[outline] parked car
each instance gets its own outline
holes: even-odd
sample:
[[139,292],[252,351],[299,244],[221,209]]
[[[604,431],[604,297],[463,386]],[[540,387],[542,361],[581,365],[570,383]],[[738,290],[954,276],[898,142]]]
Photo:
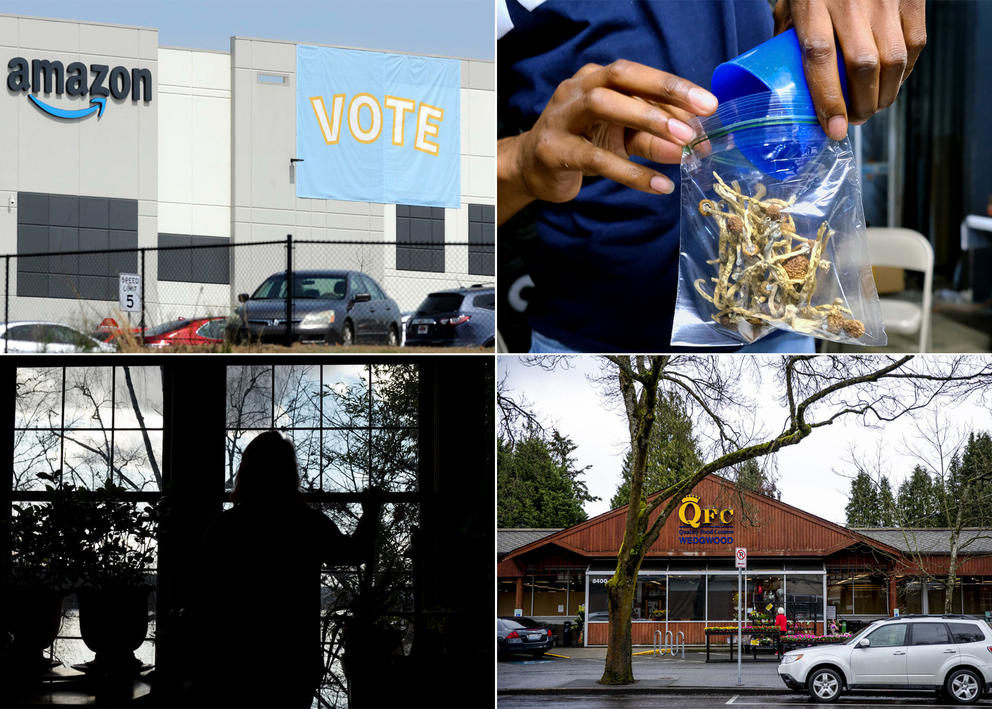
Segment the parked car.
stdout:
[[504,655],[512,653],[528,653],[535,658],[541,658],[545,652],[554,646],[554,637],[551,629],[539,622],[527,617],[497,617],[497,648],[498,654]]
[[452,289],[430,293],[411,317],[407,326],[406,341],[407,346],[471,346],[493,347],[495,340],[495,288],[476,285],[466,288]]
[[13,321],[0,324],[0,338],[6,340],[6,351],[12,353],[42,353],[113,352],[117,349],[69,326],[60,323],[37,321]]
[[[359,342],[398,345],[400,341],[401,313],[395,301],[388,297],[376,281],[366,274],[356,271],[309,270],[293,272],[293,287],[292,337],[294,341],[350,345]],[[285,341],[287,288],[284,271],[269,276],[251,295],[241,294],[238,299],[242,304],[238,309],[242,335],[256,341],[281,342]]]
[[182,345],[193,346],[215,344],[222,344],[225,340],[225,336],[228,320],[225,316],[188,319],[181,318],[164,323],[148,329],[144,333],[146,346],[161,348]]
[[992,680],[992,627],[983,619],[958,615],[920,616],[912,615],[891,618],[874,622],[843,644],[819,646],[786,652],[777,670],[788,687],[799,692],[805,691],[816,702],[834,702],[845,690],[920,689],[934,690],[957,704],[972,704],[989,691]]

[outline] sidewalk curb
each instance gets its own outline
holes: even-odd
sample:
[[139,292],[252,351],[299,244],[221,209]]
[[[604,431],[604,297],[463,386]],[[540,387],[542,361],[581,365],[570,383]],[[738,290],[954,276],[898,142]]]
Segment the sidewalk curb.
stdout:
[[551,687],[545,688],[513,688],[497,689],[497,695],[538,695],[543,696],[605,694],[625,694],[644,695],[696,693],[710,695],[763,695],[790,695],[795,693],[787,688],[763,687],[734,687],[677,685],[638,687],[636,682],[631,685],[602,685],[584,688]]

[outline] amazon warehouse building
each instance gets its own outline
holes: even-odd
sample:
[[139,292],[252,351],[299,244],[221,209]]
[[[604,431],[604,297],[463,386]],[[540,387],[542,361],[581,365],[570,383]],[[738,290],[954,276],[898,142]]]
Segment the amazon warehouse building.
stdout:
[[[950,556],[950,531],[937,529],[849,529],[761,494],[739,493],[733,484],[715,475],[703,480],[673,513],[648,551],[638,577],[633,610],[633,644],[652,645],[657,631],[683,632],[686,644],[705,644],[705,627],[736,624],[738,577],[734,557],[736,548],[745,548],[747,569],[743,572],[744,608],[774,617],[778,607],[784,607],[789,620],[813,622],[821,635],[828,621],[851,630],[873,620],[897,613],[943,613]],[[498,529],[498,615],[534,617],[561,631],[566,620],[574,624],[582,614],[583,645],[606,645],[608,636],[606,583],[614,573],[628,508],[622,506],[567,529]],[[952,595],[953,612],[982,615],[992,610],[992,540],[981,530],[962,530],[957,568],[958,583]]]
[[371,275],[404,311],[413,311],[430,291],[494,281],[495,74],[492,62],[305,45],[287,41],[232,37],[229,52],[161,47],[155,29],[0,15],[0,45],[7,74],[0,109],[6,155],[0,162],[0,249],[6,320],[53,320],[90,327],[118,309],[120,273],[141,274],[147,325],[179,317],[229,314],[240,293],[254,291],[270,274],[286,269],[288,252],[294,269],[356,269]]

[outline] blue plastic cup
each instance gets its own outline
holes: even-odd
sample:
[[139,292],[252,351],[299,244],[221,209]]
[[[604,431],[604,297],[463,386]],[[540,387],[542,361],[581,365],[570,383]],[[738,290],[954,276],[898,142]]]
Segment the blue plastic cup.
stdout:
[[[718,114],[725,126],[734,122],[733,108],[723,109],[723,104],[741,97],[767,94],[769,105],[788,106],[790,111],[807,118],[816,115],[803,68],[802,55],[795,29],[789,29],[733,59],[719,65],[714,71],[711,81],[712,92],[721,104]],[[819,125],[798,124],[788,137],[794,144],[781,145],[771,153],[753,141],[741,141],[740,150],[760,171],[780,178],[791,176],[801,168],[802,156],[808,156],[815,144],[820,144],[827,138]],[[839,75],[843,94],[847,97],[846,73],[839,45],[837,49]],[[782,159],[788,155],[796,156],[795,160]]]

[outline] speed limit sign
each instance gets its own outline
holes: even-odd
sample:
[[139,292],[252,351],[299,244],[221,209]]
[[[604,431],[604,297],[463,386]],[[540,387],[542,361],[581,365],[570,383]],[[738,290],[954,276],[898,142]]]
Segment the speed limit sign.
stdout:
[[139,274],[119,273],[119,306],[121,311],[126,312],[140,312],[142,309],[141,300],[142,296],[141,289],[141,278]]
[[735,548],[735,568],[740,569],[747,569],[747,552],[746,548]]

